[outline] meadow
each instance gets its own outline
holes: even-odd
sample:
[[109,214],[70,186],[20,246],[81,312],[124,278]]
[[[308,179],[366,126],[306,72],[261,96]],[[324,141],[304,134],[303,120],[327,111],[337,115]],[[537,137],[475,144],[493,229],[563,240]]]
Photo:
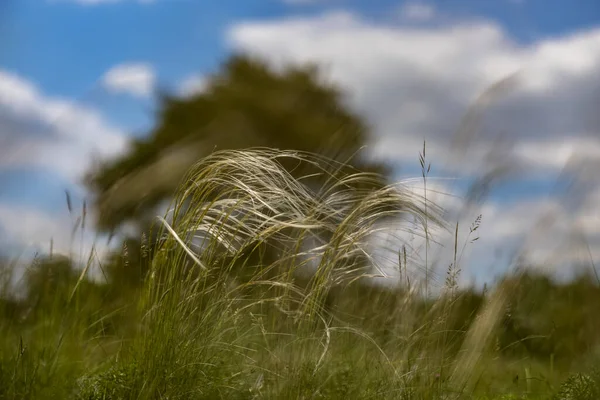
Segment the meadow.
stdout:
[[[395,184],[373,190],[374,174],[349,171],[331,160],[308,153],[261,149],[216,152],[196,164],[187,174],[167,214],[157,218],[152,230],[112,259],[102,260],[93,251],[82,265],[75,261],[83,255],[39,254],[21,274],[19,261],[4,260],[0,312],[0,399],[505,399],[600,399],[600,317],[600,285],[592,272],[562,283],[524,268],[481,290],[457,285],[461,273],[459,227],[446,219],[443,210],[426,198]],[[373,234],[399,224],[427,243],[441,230],[456,231],[453,256],[439,273],[418,262],[410,243],[398,238],[392,264],[400,278],[397,286],[374,285],[371,280],[386,271],[373,268]],[[306,180],[292,178],[283,166],[293,163],[307,167]],[[309,179],[316,174],[328,176],[326,186],[314,191]],[[479,231],[478,220],[466,229],[471,241]],[[85,226],[85,210],[73,228],[74,235]]]

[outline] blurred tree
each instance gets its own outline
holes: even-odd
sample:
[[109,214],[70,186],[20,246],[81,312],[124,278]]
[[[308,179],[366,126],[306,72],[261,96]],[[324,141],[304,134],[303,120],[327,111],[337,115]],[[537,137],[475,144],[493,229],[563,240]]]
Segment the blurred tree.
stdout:
[[547,359],[553,354],[557,362],[569,361],[592,354],[598,349],[598,333],[600,329],[600,319],[595,317],[600,306],[600,287],[592,274],[584,274],[569,282],[561,283],[542,273],[528,271],[519,277],[509,277],[504,280],[516,282],[516,289],[509,302],[509,308],[504,316],[500,330],[498,344],[504,355],[519,357],[525,355]]
[[32,308],[37,309],[43,305],[49,307],[48,301],[50,300],[55,304],[59,304],[61,308],[66,305],[72,289],[75,285],[78,279],[78,273],[73,267],[72,260],[65,256],[39,257],[32,264],[32,266],[27,269],[24,278],[25,287],[27,290],[27,301]]
[[[87,178],[87,184],[94,196],[98,228],[105,232],[112,232],[127,222],[134,223],[138,230],[147,228],[155,214],[156,208],[172,197],[185,173],[194,163],[214,150],[267,147],[291,150],[300,150],[324,155],[341,162],[350,161],[349,165],[363,171],[377,172],[386,175],[387,169],[383,166],[354,156],[369,140],[368,130],[363,120],[344,105],[342,94],[337,88],[321,81],[317,69],[311,65],[301,67],[291,66],[279,71],[269,68],[267,64],[251,57],[234,55],[223,66],[221,71],[208,79],[206,90],[191,97],[181,98],[166,94],[160,96],[156,127],[145,138],[133,140],[129,152],[117,159],[100,163],[92,168]],[[295,165],[284,166],[296,176],[303,175],[308,171],[297,170]]]
[[[131,256],[124,258],[115,257],[108,269],[109,275],[129,275],[108,278],[122,282],[134,282],[145,275],[137,266],[129,266],[137,272],[126,273],[124,265],[138,263],[134,242],[140,243],[141,232],[148,232],[159,207],[171,200],[185,174],[194,163],[216,150],[264,147],[311,152],[348,164],[348,168],[364,172],[377,172],[383,179],[373,182],[374,187],[383,186],[388,172],[386,166],[368,161],[360,154],[361,148],[369,142],[369,131],[364,121],[344,104],[343,93],[337,88],[321,80],[318,69],[312,65],[286,67],[280,70],[271,69],[265,62],[247,56],[235,55],[226,61],[218,73],[208,78],[205,90],[190,97],[179,97],[164,93],[160,95],[156,125],[146,137],[132,140],[129,151],[116,159],[101,161],[90,169],[85,182],[92,193],[99,231],[111,234],[125,226],[135,228],[125,241]],[[295,178],[311,174],[310,166],[300,167],[293,163],[284,166]],[[326,176],[313,179],[312,184],[324,183]],[[148,245],[152,246],[153,238],[148,238]]]

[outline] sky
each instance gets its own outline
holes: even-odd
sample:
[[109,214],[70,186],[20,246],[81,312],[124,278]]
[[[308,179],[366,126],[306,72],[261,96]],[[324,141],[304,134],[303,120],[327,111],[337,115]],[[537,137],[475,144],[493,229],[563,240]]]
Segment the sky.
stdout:
[[[515,250],[526,244],[528,258],[548,271],[564,276],[572,270],[565,266],[600,257],[600,222],[599,217],[600,183],[594,173],[600,166],[600,4],[595,0],[369,0],[2,0],[0,10],[0,241],[12,248],[48,248],[51,236],[58,251],[71,249],[70,231],[73,220],[66,208],[65,189],[78,205],[86,196],[80,177],[97,157],[110,157],[126,150],[129,138],[147,133],[154,121],[154,93],[160,88],[185,96],[202,90],[205,77],[216,70],[232,51],[247,52],[263,57],[275,67],[289,63],[318,62],[328,78],[345,89],[351,106],[373,126],[375,141],[368,146],[369,155],[393,164],[398,179],[420,176],[418,157],[425,139],[432,170],[428,187],[443,193],[431,196],[447,209],[458,210],[463,183],[498,167],[511,167],[510,175],[493,187],[485,203],[460,216],[461,240],[468,241],[468,228],[479,213],[483,216],[478,241],[468,245],[463,281],[482,283],[508,270]],[[85,248],[90,248],[96,237],[91,229],[82,241]],[[464,124],[466,116],[476,115],[476,130]],[[574,238],[585,237],[589,247],[571,244]],[[474,103],[487,106],[472,115]],[[414,190],[420,190],[420,179],[412,179]],[[485,90],[502,81],[493,94]],[[577,184],[567,188],[565,175]],[[448,246],[439,253],[448,256]]]

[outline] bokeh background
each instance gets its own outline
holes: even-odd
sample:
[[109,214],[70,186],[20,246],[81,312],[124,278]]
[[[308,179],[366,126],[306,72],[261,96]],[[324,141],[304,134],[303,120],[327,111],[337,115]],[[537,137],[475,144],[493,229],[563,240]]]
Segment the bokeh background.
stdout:
[[[160,119],[159,100],[161,93],[188,98],[202,92],[210,79],[232,53],[254,54],[276,69],[291,63],[318,63],[325,79],[344,89],[344,102],[367,122],[373,138],[367,144],[367,157],[390,164],[394,180],[421,177],[418,156],[426,139],[428,159],[432,166],[428,181],[432,199],[448,209],[459,207],[471,182],[489,179],[484,198],[460,219],[465,228],[481,213],[480,239],[469,250],[460,283],[481,285],[508,271],[514,263],[514,255],[527,241],[527,257],[533,265],[564,278],[591,259],[600,256],[600,227],[598,216],[600,152],[600,80],[600,7],[595,0],[496,0],[399,1],[393,0],[261,0],[208,2],[188,0],[4,0],[0,9],[0,226],[4,252],[11,254],[48,249],[52,237],[54,252],[69,252],[72,222],[65,204],[65,189],[78,207],[90,195],[82,179],[95,161],[128,153],[130,138],[147,136]],[[96,232],[91,218],[80,244],[84,252],[95,243],[100,254],[110,248],[105,234]],[[483,93],[500,81],[493,95]],[[412,184],[420,191],[421,180],[413,179]]]

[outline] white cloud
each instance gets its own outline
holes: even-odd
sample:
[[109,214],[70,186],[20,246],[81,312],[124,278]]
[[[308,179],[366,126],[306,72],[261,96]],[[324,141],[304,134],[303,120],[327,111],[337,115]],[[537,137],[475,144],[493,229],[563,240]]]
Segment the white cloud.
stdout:
[[[469,284],[477,276],[489,282],[497,273],[505,273],[507,267],[513,264],[518,256],[526,266],[563,277],[568,276],[577,268],[589,268],[589,256],[585,243],[590,245],[591,255],[595,261],[600,257],[600,231],[598,224],[600,217],[596,202],[588,202],[585,207],[573,209],[554,198],[525,199],[506,206],[493,201],[476,208],[469,209],[448,219],[450,230],[432,229],[429,237],[431,241],[428,251],[428,265],[431,285],[438,288],[444,284],[446,271],[454,259],[455,228],[458,221],[458,268],[462,269],[461,284]],[[405,244],[409,262],[408,271],[412,279],[424,277],[425,255],[425,241],[422,228],[416,228],[417,235],[406,231],[407,226],[404,221],[402,231],[391,227],[374,240],[374,250],[378,264],[391,278],[388,283],[393,283],[398,277],[398,255]],[[444,206],[447,210],[460,211],[463,200],[448,187],[438,184],[432,184],[447,195],[431,196],[431,201]],[[480,227],[474,232],[469,232],[478,215],[482,216]],[[416,192],[423,190],[420,186]]]
[[524,160],[543,169],[558,171],[565,167],[570,161],[577,158],[584,159],[595,159],[600,160],[600,141],[595,138],[591,135],[580,135],[566,139],[555,139],[544,141],[540,140],[534,141],[525,141],[515,150],[519,157]]
[[154,70],[150,65],[142,63],[126,63],[114,67],[108,70],[103,77],[102,82],[105,88],[111,92],[116,93],[123,93],[142,98],[147,97],[151,95],[155,85],[156,78]]
[[399,10],[401,17],[407,20],[417,22],[421,22],[428,21],[434,18],[436,14],[435,8],[430,4],[422,2],[411,1],[407,1],[401,6]]
[[43,253],[49,252],[52,243],[53,252],[57,254],[72,255],[76,261],[81,260],[85,263],[93,250],[98,258],[102,259],[110,248],[105,240],[97,240],[95,233],[88,229],[82,233],[80,228],[73,236],[73,226],[75,226],[76,218],[70,217],[66,212],[55,215],[51,215],[31,208],[0,204],[0,225],[9,235],[8,241],[24,251],[24,255],[32,255],[36,252]]
[[0,168],[35,166],[57,173],[69,180],[76,181],[85,168],[89,165],[90,155],[94,153],[103,157],[117,154],[125,148],[126,138],[123,132],[109,123],[96,111],[64,99],[50,97],[43,94],[31,83],[16,75],[0,70],[0,140],[4,145],[0,150]]
[[[76,193],[81,193],[83,189],[79,185],[82,175],[90,165],[91,156],[109,157],[118,154],[126,148],[126,136],[123,132],[106,121],[97,111],[74,103],[70,101],[45,95],[32,83],[17,75],[0,70],[0,170],[37,169],[61,179],[74,187]],[[7,241],[19,246],[24,245],[47,251],[50,239],[54,239],[56,252],[68,252],[70,233],[70,220],[66,217],[57,217],[34,209],[11,205],[0,204],[0,229],[5,231]],[[88,233],[84,238],[84,251],[89,251],[94,238]]]
[[191,96],[196,94],[201,93],[206,89],[206,85],[207,83],[206,78],[200,75],[192,75],[183,80],[180,85],[178,90],[179,94],[185,97]]
[[[591,105],[600,88],[595,78],[600,70],[600,29],[585,31],[573,35],[526,45],[517,44],[497,25],[489,21],[463,22],[442,26],[422,28],[374,24],[348,12],[332,12],[313,17],[303,17],[274,21],[240,23],[231,27],[227,36],[233,48],[262,55],[278,66],[287,61],[298,62],[314,61],[326,66],[329,77],[351,91],[353,105],[367,116],[375,128],[378,141],[375,150],[389,158],[413,161],[422,144],[423,139],[427,139],[432,159],[439,163],[446,155],[462,117],[473,102],[484,90],[497,81],[518,72],[511,89],[486,111],[476,147],[479,153],[493,142],[493,136],[500,131],[509,140],[516,141],[512,156],[524,164],[545,168],[550,161],[559,168],[570,148],[577,150],[595,141],[594,135],[600,127],[600,119],[590,126]],[[532,157],[531,152],[524,150],[541,139],[554,150]],[[558,160],[547,160],[551,151],[560,154]],[[468,156],[477,156],[473,150]]]

